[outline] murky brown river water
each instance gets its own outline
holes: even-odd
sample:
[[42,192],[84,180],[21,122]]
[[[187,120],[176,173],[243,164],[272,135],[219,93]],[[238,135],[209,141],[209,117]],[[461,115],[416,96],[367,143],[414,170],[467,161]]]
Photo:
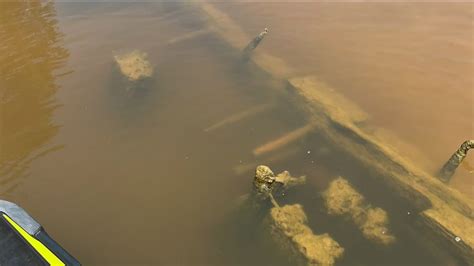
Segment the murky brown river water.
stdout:
[[[259,247],[239,221],[228,221],[230,207],[238,196],[248,192],[255,164],[269,163],[277,171],[288,170],[297,175],[308,175],[310,187],[299,191],[304,197],[288,195],[287,202],[304,202],[314,232],[330,232],[347,250],[340,265],[456,265],[457,259],[428,244],[407,226],[409,219],[395,214],[390,218],[400,241],[390,248],[381,248],[368,242],[352,227],[321,212],[322,204],[315,196],[335,174],[362,175],[347,161],[317,161],[318,152],[307,155],[307,150],[329,151],[315,136],[299,142],[281,153],[292,154],[286,158],[254,157],[252,149],[305,124],[304,120],[287,101],[273,92],[266,78],[250,75],[238,59],[240,55],[211,33],[187,34],[202,29],[203,19],[193,6],[183,3],[4,3],[0,4],[0,198],[16,202],[29,211],[61,243],[84,264],[113,265],[160,264],[165,265],[286,264],[268,250]],[[268,26],[271,31],[259,48],[281,57],[301,74],[314,74],[360,105],[371,116],[369,123],[384,129],[385,135],[398,137],[393,146],[433,174],[463,141],[473,137],[474,76],[473,5],[467,3],[216,3],[217,7],[226,12],[252,37]],[[130,96],[113,60],[112,56],[135,49],[144,50],[155,68],[155,75],[146,89]],[[451,185],[474,199],[473,175],[474,157],[469,155],[452,180]],[[406,206],[374,187],[358,187],[373,202],[393,213],[404,212]],[[227,125],[211,127],[225,118],[260,105],[259,113]],[[243,238],[227,232],[236,229]]]

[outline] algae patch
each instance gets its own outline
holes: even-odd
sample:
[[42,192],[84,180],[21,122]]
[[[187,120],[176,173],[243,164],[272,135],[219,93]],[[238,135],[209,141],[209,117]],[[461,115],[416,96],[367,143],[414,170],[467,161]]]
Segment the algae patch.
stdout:
[[329,188],[325,191],[323,195],[327,209],[329,214],[334,215],[343,215],[351,218],[361,231],[366,238],[377,243],[388,245],[395,241],[395,237],[391,235],[388,228],[389,220],[386,212],[380,208],[370,206],[365,200],[363,196],[354,189],[349,183],[349,182],[341,177],[339,177],[330,183]]
[[126,54],[113,56],[119,68],[121,73],[131,81],[135,81],[151,77],[153,74],[153,68],[147,58],[147,54],[138,50],[135,50]]

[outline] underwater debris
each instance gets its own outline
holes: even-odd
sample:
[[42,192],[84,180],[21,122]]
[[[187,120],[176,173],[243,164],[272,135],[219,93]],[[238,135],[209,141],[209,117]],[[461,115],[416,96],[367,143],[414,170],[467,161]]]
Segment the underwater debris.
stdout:
[[[248,46],[248,36],[228,15],[217,8],[212,3],[201,1],[195,4],[202,12],[202,13],[206,18],[208,27],[212,27],[215,34],[223,39],[227,43],[236,50],[240,50],[244,47]],[[252,61],[265,71],[269,72],[272,76],[276,76],[284,78],[291,76],[295,71],[282,60],[281,59],[264,52],[260,52],[252,55]],[[251,58],[249,55],[243,55],[245,61]]]
[[462,162],[466,156],[468,151],[473,148],[474,148],[474,140],[466,140],[450,158],[445,164],[440,171],[439,174],[440,179],[445,182],[449,182],[449,181],[454,174],[457,168]]
[[256,169],[256,171],[253,183],[257,196],[261,199],[265,199],[271,196],[271,192],[283,192],[287,189],[294,186],[305,184],[306,180],[306,176],[296,177],[292,177],[288,171],[285,171],[277,175],[275,175],[271,169],[267,166],[263,165],[259,165]]
[[[343,255],[344,249],[334,240],[327,234],[315,235],[307,225],[307,217],[301,205],[299,204],[280,206],[276,201],[272,194],[273,192],[283,190],[283,191],[292,186],[304,184],[307,179],[303,176],[296,178],[291,176],[289,172],[285,171],[275,176],[274,172],[267,166],[261,165],[256,168],[255,175],[253,182],[254,187],[253,192],[239,198],[238,202],[239,210],[239,219],[244,223],[247,221],[257,221],[260,225],[262,229],[257,231],[262,233],[261,236],[264,243],[268,243],[274,248],[287,257],[295,264],[300,265],[333,265],[335,261]],[[247,223],[252,228],[256,228],[254,223]]]
[[338,258],[342,257],[344,250],[341,246],[326,233],[321,235],[315,235],[307,225],[307,218],[305,212],[300,204],[286,205],[282,207],[275,207],[271,209],[269,214],[264,223],[264,225],[268,227],[268,231],[273,242],[284,252],[289,253],[290,260],[294,261],[298,265],[333,265]]
[[167,43],[170,44],[174,44],[193,39],[204,35],[212,33],[211,29],[205,28],[204,29],[200,29],[195,31],[189,32],[182,35],[169,40]]
[[396,239],[389,231],[388,226],[389,222],[387,214],[384,210],[370,206],[365,200],[363,196],[354,189],[349,183],[349,182],[341,177],[338,177],[337,179],[331,182],[328,189],[323,194],[328,213],[332,215],[343,215],[351,218],[353,222],[357,225],[367,239],[382,244],[387,245],[393,243]]
[[210,126],[203,131],[207,132],[210,132],[227,125],[235,123],[252,116],[268,110],[275,106],[272,104],[262,104],[246,110],[242,112],[232,115],[226,118],[221,121],[214,124]]
[[257,156],[259,156],[279,149],[295,141],[304,137],[308,134],[312,132],[315,128],[314,124],[311,123],[288,133],[281,137],[280,137],[254,149],[253,154]]
[[[329,90],[323,86],[318,86],[317,78],[313,77],[289,78],[289,90],[297,92],[295,101],[302,100],[308,105],[297,105],[317,122],[318,132],[337,148],[342,151],[356,163],[366,167],[375,173],[374,178],[379,179],[390,187],[396,195],[410,203],[412,208],[418,212],[416,216],[422,226],[431,232],[440,242],[445,243],[469,265],[474,265],[474,202],[437,178],[427,173],[415,164],[397,153],[384,138],[380,138],[365,131],[367,125],[364,126],[366,114],[342,95],[333,98]],[[463,238],[462,242],[452,241],[454,235]]]
[[147,59],[147,54],[138,50],[135,50],[127,54],[113,56],[121,72],[127,79],[131,81],[135,81],[151,77],[153,73],[153,67]]
[[[366,131],[367,127],[367,114],[355,104],[313,76],[301,77],[294,76],[297,72],[282,59],[260,50],[249,58],[255,66],[272,78],[276,82],[282,79],[288,82],[286,87],[275,89],[279,92],[297,102],[296,106],[307,115],[310,121],[314,121],[321,135],[352,159],[357,164],[365,167],[376,174],[377,178],[390,186],[399,197],[411,203],[411,208],[418,211],[417,216],[423,227],[436,236],[437,240],[448,244],[449,248],[461,256],[468,265],[474,265],[474,203],[464,195],[448,186],[396,152],[388,143],[386,139],[378,137]],[[195,4],[206,19],[209,27],[213,27],[215,34],[228,44],[232,48],[238,51],[247,44],[249,38],[239,26],[227,14],[208,2],[199,2]],[[462,238],[461,242],[452,241],[454,235]]]
[[251,209],[257,210],[262,208],[265,204],[267,199],[270,199],[273,206],[278,206],[272,194],[279,195],[284,193],[288,189],[294,186],[305,184],[306,180],[306,176],[296,177],[292,177],[288,171],[285,171],[277,175],[267,166],[263,165],[256,166],[255,175],[253,181],[253,189],[251,193],[241,196],[237,202],[237,206],[252,206]]
[[294,177],[292,177],[288,171],[283,171],[283,172],[279,174],[275,177],[275,181],[282,184],[284,189],[285,188],[286,188],[298,185],[302,185],[306,183],[306,176]]
[[267,198],[268,196],[275,188],[276,187],[272,185],[275,183],[275,175],[271,169],[267,166],[261,165],[256,168],[256,171],[253,183],[257,193],[258,194],[263,196],[263,198]]
[[250,54],[260,43],[268,32],[268,28],[266,28],[261,32],[251,41],[248,44],[244,49],[243,52],[244,57],[246,57],[250,56]]

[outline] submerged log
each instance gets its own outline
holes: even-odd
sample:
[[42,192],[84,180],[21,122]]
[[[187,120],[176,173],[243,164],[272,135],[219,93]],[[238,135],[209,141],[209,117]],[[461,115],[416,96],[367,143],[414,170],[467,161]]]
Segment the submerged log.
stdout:
[[445,164],[440,171],[439,174],[440,179],[444,182],[449,182],[449,181],[454,174],[457,168],[462,162],[466,156],[468,151],[473,148],[474,148],[474,140],[466,140],[459,148],[450,158]]

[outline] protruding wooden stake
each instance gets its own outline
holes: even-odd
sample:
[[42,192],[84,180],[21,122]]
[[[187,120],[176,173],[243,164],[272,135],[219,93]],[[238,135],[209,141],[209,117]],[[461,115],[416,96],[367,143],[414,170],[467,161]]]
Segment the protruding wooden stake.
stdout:
[[264,31],[263,31],[256,36],[244,49],[243,52],[244,57],[246,57],[250,56],[250,54],[259,44],[262,41],[266,34],[268,34],[268,28],[265,28]]
[[445,164],[440,171],[439,174],[440,179],[444,182],[449,182],[451,178],[454,174],[458,166],[459,166],[466,156],[469,149],[473,148],[474,146],[474,140],[466,140],[459,148],[450,158]]

